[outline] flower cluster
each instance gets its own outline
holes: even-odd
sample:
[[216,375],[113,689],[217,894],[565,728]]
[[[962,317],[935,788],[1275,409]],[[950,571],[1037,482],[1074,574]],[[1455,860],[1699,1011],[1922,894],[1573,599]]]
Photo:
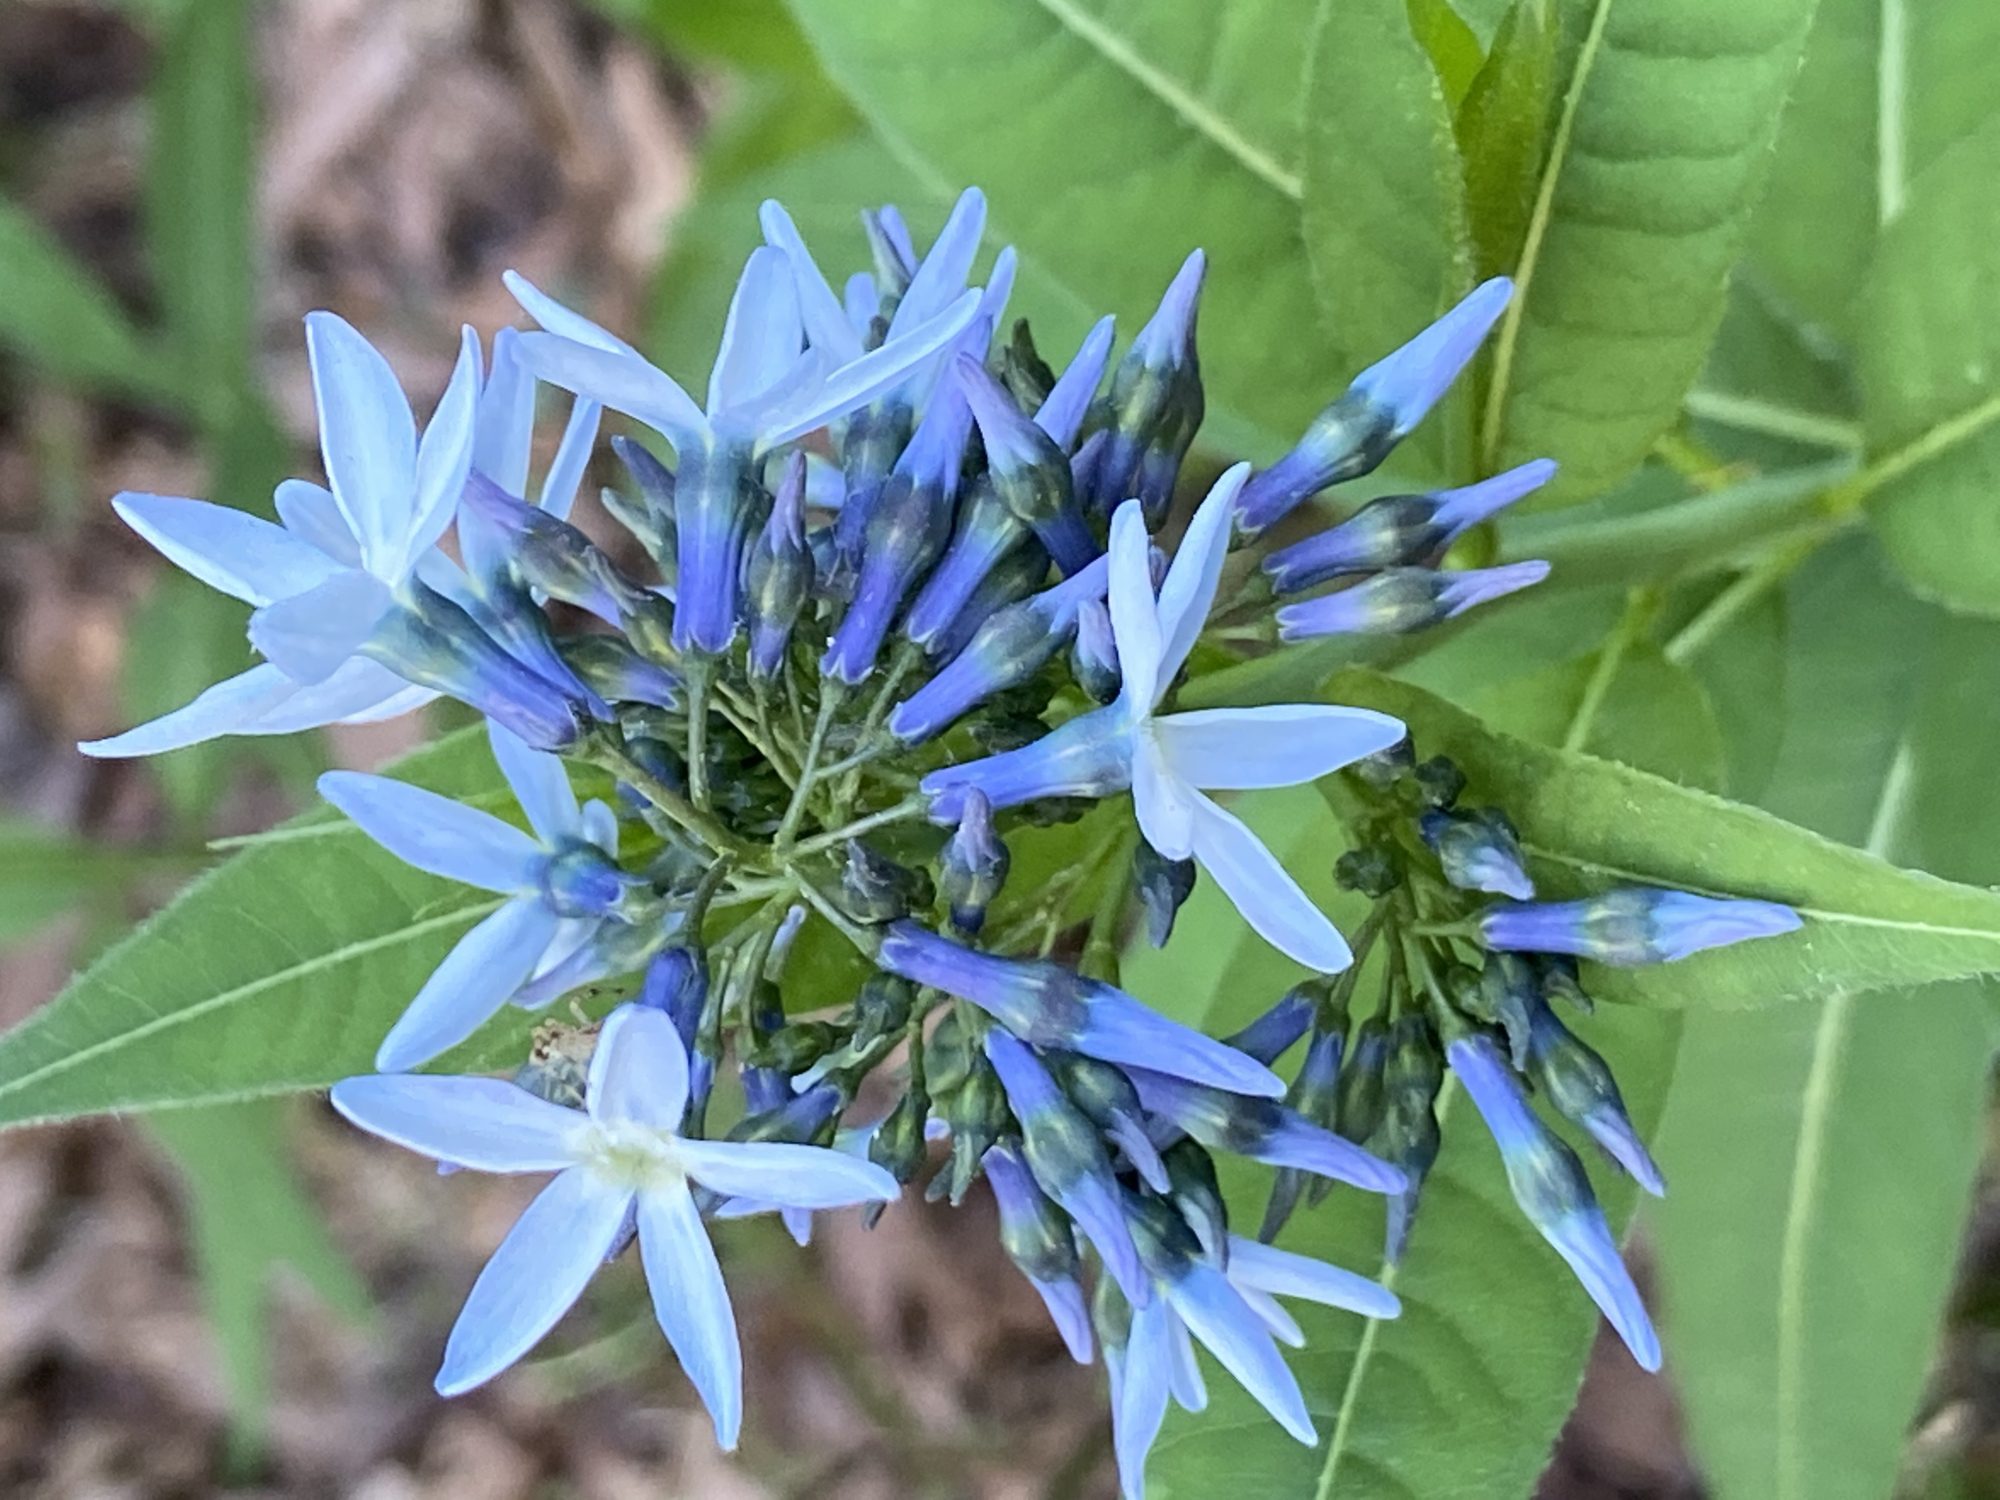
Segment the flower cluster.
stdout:
[[[412,998],[366,1075],[336,1085],[332,1103],[357,1126],[457,1169],[554,1174],[476,1282],[447,1344],[438,1390],[470,1390],[533,1348],[601,1266],[635,1240],[661,1325],[728,1447],[741,1429],[740,1349],[705,1219],[774,1212],[803,1240],[817,1210],[890,1202],[942,1152],[926,1192],[958,1202],[983,1175],[999,1202],[1003,1240],[1080,1361],[1105,1358],[1124,1490],[1134,1497],[1168,1403],[1205,1400],[1197,1341],[1302,1442],[1315,1433],[1280,1347],[1304,1338],[1280,1297],[1395,1317],[1384,1286],[1269,1244],[1298,1203],[1339,1183],[1385,1197],[1393,1263],[1440,1140],[1434,1102],[1450,1068],[1488,1119],[1523,1207],[1649,1366],[1659,1351],[1577,1158],[1529,1107],[1532,1089],[1654,1192],[1661,1184],[1602,1060],[1560,1022],[1549,1000],[1585,1004],[1575,961],[1651,963],[1796,924],[1770,904],[1636,889],[1541,905],[1504,814],[1457,805],[1463,782],[1445,762],[1414,764],[1404,724],[1373,710],[1314,702],[1181,710],[1189,659],[1338,633],[1412,631],[1539,580],[1546,567],[1448,568],[1453,543],[1552,474],[1537,462],[1462,488],[1376,499],[1317,532],[1296,512],[1327,486],[1372,471],[1443,395],[1507,304],[1509,284],[1494,280],[1354,381],[1277,464],[1224,470],[1180,516],[1181,475],[1205,409],[1195,338],[1205,259],[1191,254],[1122,358],[1105,318],[1057,374],[1021,322],[1001,339],[1015,258],[1004,249],[973,287],[986,205],[968,190],[924,254],[891,207],[863,215],[875,263],[834,289],[782,207],[765,204],[702,403],[625,342],[513,276],[507,282],[537,330],[465,337],[451,384],[422,432],[384,359],[331,313],[306,320],[327,484],[287,481],[273,522],[197,500],[125,493],[118,512],[177,565],[248,602],[259,664],[163,718],[85,749],[108,756],[398,714],[442,694],[480,711],[519,821],[387,777],[330,773],[323,794],[399,860],[499,897]],[[1202,875],[1309,978],[1242,1034],[1218,1041],[1119,988],[1116,956],[1136,911],[1157,944]],[[1375,900],[1352,945],[1217,793],[1304,784],[1342,771],[1356,798],[1342,880]],[[602,1022],[545,1022],[514,1078],[420,1074],[511,1006],[536,1011],[583,990],[622,1000]],[[1011,880],[1012,834],[1114,798],[1132,817],[1042,889]],[[814,1013],[786,1014],[795,935],[808,919],[841,933],[868,961],[866,982]],[[610,440],[628,482],[602,492],[631,566],[570,521],[607,410],[643,431]],[[1269,1165],[1274,1183],[1259,1236],[1238,1235],[1216,1182],[1222,1154]],[[538,484],[531,483],[544,386],[568,411]],[[868,1078],[890,1083],[888,1112],[857,1117]],[[580,801],[565,759],[595,771],[603,796]],[[1380,989],[1373,1013],[1354,1019],[1364,974]],[[1289,1084],[1271,1065],[1306,1041]]]

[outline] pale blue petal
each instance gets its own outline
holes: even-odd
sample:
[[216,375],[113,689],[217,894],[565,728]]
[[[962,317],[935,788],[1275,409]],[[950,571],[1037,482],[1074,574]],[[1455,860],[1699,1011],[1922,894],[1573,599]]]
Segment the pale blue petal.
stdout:
[[617,1008],[603,1024],[587,1078],[586,1103],[593,1118],[608,1123],[627,1122],[671,1133],[679,1129],[689,1096],[689,1061],[673,1020],[666,1012],[627,1003]]
[[455,1396],[477,1387],[508,1368],[536,1345],[573,1305],[609,1253],[623,1227],[632,1195],[574,1167],[558,1176],[530,1204],[480,1274],[453,1329],[435,1383],[440,1395]]
[[359,825],[369,836],[406,863],[432,874],[491,891],[509,894],[535,890],[546,853],[531,835],[484,811],[389,777],[337,770],[319,777],[318,791]]
[[288,676],[306,685],[326,680],[366,642],[395,604],[389,588],[377,575],[357,569],[341,569],[307,592],[280,599],[253,612],[249,624],[249,637],[254,647]]
[[1230,1279],[1244,1302],[1260,1320],[1273,1338],[1293,1348],[1304,1348],[1307,1342],[1303,1330],[1292,1316],[1270,1294],[1245,1285],[1233,1275],[1233,1265]]
[[256,606],[312,589],[340,569],[337,564],[319,549],[284,528],[233,507],[197,500],[127,491],[115,496],[112,506],[128,525],[174,564],[211,587]]
[[274,496],[276,510],[285,528],[344,567],[361,567],[360,548],[330,490],[304,479],[288,478],[278,483]]
[[578,1160],[571,1144],[587,1121],[582,1112],[548,1102],[503,1079],[469,1076],[373,1075],[349,1078],[333,1085],[329,1099],[338,1112],[359,1128],[429,1158],[455,1166],[496,1173],[560,1171]]
[[893,1202],[900,1190],[893,1176],[875,1164],[826,1147],[778,1143],[681,1140],[675,1148],[688,1175],[702,1185],[725,1195],[753,1198],[782,1207],[827,1209],[874,1201]]
[[1035,422],[1066,453],[1073,447],[1085,415],[1099,385],[1115,334],[1115,318],[1107,316],[1100,319],[1091,329],[1068,366],[1055,383],[1035,414]]
[[1407,731],[1400,721],[1372,710],[1325,705],[1275,705],[1249,708],[1202,710],[1164,716],[1153,721],[1156,737],[1169,770],[1193,786],[1205,790],[1280,788],[1308,783],[1399,742]]
[[1134,736],[1132,764],[1132,790],[1136,820],[1148,843],[1166,859],[1177,860],[1188,858],[1193,848],[1194,794],[1190,786],[1178,777],[1164,759],[1161,747],[1152,735],[1142,732]]
[[619,848],[619,826],[616,813],[606,802],[592,798],[582,808],[582,837],[610,857],[616,858]]
[[1174,1399],[1185,1411],[1199,1412],[1206,1408],[1208,1395],[1196,1355],[1192,1338],[1184,1321],[1177,1314],[1167,1320],[1171,1335],[1172,1363],[1169,1375],[1170,1389]]
[[1318,973],[1336,973],[1346,968],[1352,960],[1348,946],[1330,920],[1311,901],[1287,871],[1245,824],[1207,797],[1195,797],[1194,856],[1255,931],[1283,953]]
[[1123,1500],[1144,1500],[1146,1461],[1166,1414],[1173,1363],[1173,1313],[1162,1298],[1154,1298],[1149,1306],[1134,1311],[1123,1363],[1123,1376],[1113,1412],[1114,1444]]
[[1151,710],[1162,686],[1159,675],[1163,647],[1151,569],[1151,543],[1145,527],[1142,508],[1136,500],[1126,500],[1113,515],[1109,537],[1108,602],[1123,680],[1121,698],[1130,713],[1143,714]]
[[961,334],[976,314],[979,294],[969,291],[935,317],[839,369],[786,400],[777,400],[757,418],[756,446],[762,452],[797,439],[898,387],[917,367],[938,354]]
[[1065,1045],[1100,1060],[1153,1070],[1231,1092],[1269,1098],[1282,1097],[1287,1086],[1270,1069],[1236,1049],[1158,1014],[1127,994],[1106,988],[1093,996],[1080,1023]]
[[331,312],[317,311],[306,317],[307,340],[324,461],[331,489],[370,570],[384,575],[401,557],[409,531],[416,464],[416,426],[411,408],[387,361],[350,324]]
[[1483,282],[1448,312],[1410,341],[1357,376],[1351,386],[1391,413],[1398,438],[1412,430],[1456,379],[1505,310],[1513,290],[1512,282],[1502,276]]
[[488,721],[488,734],[491,750],[513,794],[544,845],[552,846],[583,834],[579,804],[560,756],[533,749],[500,723]]
[[638,1217],[641,1256],[657,1318],[683,1368],[712,1416],[718,1443],[726,1452],[734,1449],[739,1439],[742,1413],[742,1371],[740,1345],[726,1284],[698,1211],[684,1184],[641,1194]]
[[1228,1276],[1236,1283],[1271,1295],[1300,1298],[1382,1320],[1399,1316],[1401,1305],[1394,1293],[1377,1282],[1337,1266],[1233,1234],[1229,1238]]
[[375,722],[409,712],[437,698],[436,691],[410,685],[383,666],[366,658],[353,657],[318,685],[294,685],[291,694],[236,731],[251,734],[287,734],[335,723]]
[[1088,1366],[1092,1363],[1094,1347],[1092,1324],[1083,1288],[1075,1279],[1066,1277],[1059,1280],[1030,1279],[1030,1283],[1040,1296],[1068,1351],[1077,1364]]
[[633,346],[584,316],[575,312],[537,288],[517,271],[507,270],[502,273],[502,282],[518,303],[543,329],[567,339],[612,352],[641,357]]
[[1002,248],[995,257],[982,290],[978,316],[975,322],[982,322],[989,331],[987,344],[975,351],[983,356],[990,352],[991,339],[1003,325],[1005,313],[1013,291],[1018,269],[1018,255],[1011,245]]
[[899,341],[912,335],[916,329],[952,303],[963,292],[984,231],[987,204],[984,195],[978,188],[967,188],[959,197],[933,245],[918,268],[892,318],[888,338]]
[[725,326],[708,387],[708,411],[712,420],[722,420],[722,413],[741,411],[753,405],[790,373],[802,353],[803,335],[797,294],[787,258],[778,250],[762,245],[749,254],[727,312]]
[[246,726],[281,705],[301,688],[273,665],[261,664],[208,688],[188,704],[117,735],[79,743],[78,749],[84,754],[100,758],[125,758],[154,755],[228,735],[246,732]]
[[1239,463],[1222,474],[1199,506],[1174,555],[1158,596],[1159,630],[1163,639],[1159,676],[1162,689],[1183,666],[1207,620],[1228,552],[1235,501],[1251,471],[1249,463]]
[[1600,1208],[1592,1205],[1570,1211],[1554,1223],[1537,1224],[1546,1239],[1562,1256],[1642,1368],[1656,1372],[1662,1365],[1662,1351],[1658,1335]]
[[530,469],[535,408],[535,382],[520,359],[519,330],[507,326],[495,334],[489,372],[478,401],[472,466],[509,495],[524,497]]
[[382,1072],[400,1072],[418,1067],[467,1039],[500,1009],[529,977],[554,933],[558,919],[539,899],[523,896],[507,902],[467,932],[434,971],[380,1045],[375,1062]]
[[[767,244],[783,253],[791,273],[805,333],[813,348],[828,355],[835,363],[847,363],[865,352],[861,334],[822,273],[787,211],[776,200],[767,200],[760,206],[760,222]],[[865,319],[871,319],[877,307],[872,280],[867,281]]]
[[546,332],[523,334],[521,342],[523,360],[541,379],[633,417],[665,435],[677,450],[699,443],[708,429],[707,419],[679,384],[635,353],[611,351]]
[[539,502],[541,509],[560,520],[567,520],[571,513],[600,428],[602,407],[593,400],[580,398],[575,401],[540,492]]
[[866,272],[858,272],[850,276],[844,287],[843,298],[845,312],[855,335],[857,355],[865,347],[860,341],[866,337],[880,308],[880,295],[873,276]]
[[1234,1289],[1222,1272],[1198,1262],[1166,1288],[1173,1309],[1230,1374],[1297,1440],[1308,1445],[1316,1443],[1316,1434],[1298,1385],[1261,1320]]
[[482,359],[477,333],[468,326],[462,330],[461,352],[452,377],[425,430],[417,455],[409,529],[402,553],[404,564],[397,572],[407,572],[409,562],[433,545],[450,525],[471,468],[480,391]]

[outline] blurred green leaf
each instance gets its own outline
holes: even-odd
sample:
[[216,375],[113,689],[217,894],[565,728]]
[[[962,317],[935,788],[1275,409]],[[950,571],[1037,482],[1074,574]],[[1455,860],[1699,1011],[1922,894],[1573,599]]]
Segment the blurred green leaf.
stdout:
[[1599,494],[1625,476],[1671,422],[1700,367],[1721,316],[1726,274],[1737,257],[1785,94],[1794,76],[1813,0],[1752,0],[1720,10],[1711,0],[1659,0],[1637,7],[1604,0],[1564,0],[1563,99],[1516,274],[1519,292],[1494,338],[1492,375],[1482,425],[1482,466],[1491,470],[1545,455],[1559,459],[1564,470],[1536,500],[1556,506]]
[[[1982,1142],[1990,1039],[1983,985],[1964,982],[1863,998],[1831,986],[1819,1007],[1692,1017],[1660,1147],[1675,1190],[1656,1211],[1671,1342],[1698,1450],[1719,1500],[1873,1500],[1893,1489],[1906,1430],[1925,1378]],[[1962,795],[1985,771],[1969,748],[1997,726],[1990,693],[1964,691],[1982,661],[2000,668],[2000,635],[1969,623],[1948,643],[1939,617],[1884,585],[1870,547],[1848,544],[1819,559],[1791,584],[1790,689],[1781,715],[1783,744],[1771,783],[1770,806],[1825,832],[1971,880],[2000,877],[1986,797]]]
[[2000,972],[2000,894],[1901,869],[1760,811],[1614,763],[1494,734],[1475,719],[1403,683],[1349,671],[1327,685],[1327,700],[1374,707],[1420,726],[1419,753],[1443,754],[1480,769],[1481,793],[1506,809],[1518,824],[1538,882],[1554,898],[1626,882],[1775,899],[1797,905],[1808,919],[1802,932],[1744,944],[1641,970],[1593,970],[1588,986],[1603,999],[1658,1007],[1726,1010]]
[[2000,117],[1951,147],[1909,183],[1906,209],[1886,228],[1869,283],[1859,351],[1869,448],[1898,472],[1876,495],[1872,516],[1890,556],[1913,588],[1939,603],[1987,615],[2000,614],[2000,513],[1991,502],[2000,478],[2000,304],[1991,293],[2000,269]]
[[1211,258],[1201,326],[1212,442],[1267,457],[1283,446],[1361,363],[1320,336],[1296,238],[1301,184],[1300,116],[1310,0],[1218,8],[1204,0],[1167,0],[1141,8],[1090,0],[963,0],[942,8],[925,0],[793,0],[793,8],[829,69],[898,158],[940,198],[969,183],[983,186],[992,198],[992,240],[1016,243],[1025,265],[1018,309],[1034,316],[1051,349],[1072,349],[1092,317],[1110,311],[1135,332],[1187,251],[1201,245]]
[[1905,183],[1994,113],[1997,103],[1990,81],[1990,61],[2000,48],[2000,9],[1982,2],[1885,4],[1880,0],[1820,0],[1804,62],[1780,131],[1768,192],[1755,220],[1747,255],[1756,276],[1779,298],[1830,335],[1846,338],[1855,332],[1857,299],[1875,249],[1878,226],[1898,213]]
[[8,290],[0,302],[0,344],[56,378],[113,394],[170,395],[170,384],[152,349],[106,290],[18,205],[0,198],[0,283]]
[[746,71],[786,74],[816,73],[811,51],[783,0],[594,0],[596,6],[620,25],[641,34],[672,53],[721,62]]
[[[1352,0],[1325,8],[1315,36],[1307,85],[1303,219],[1306,249],[1320,305],[1344,347],[1373,359],[1411,338],[1468,288],[1473,261],[1460,162],[1449,103],[1436,66],[1412,26],[1415,9],[1403,0]],[[1412,456],[1425,453],[1431,472],[1455,478],[1469,461],[1469,412],[1460,396],[1412,442]],[[1476,47],[1462,23],[1451,17],[1465,45]],[[1203,326],[1204,354],[1213,336],[1213,318]],[[1229,275],[1228,263],[1217,260],[1217,277]],[[1433,4],[1430,16],[1451,13]]]
[[[105,1111],[220,1102],[318,1087],[369,1068],[378,1042],[453,942],[501,899],[414,871],[324,807],[261,838],[197,881],[69,984],[60,996],[0,1039],[0,1125]],[[473,798],[506,817],[515,815],[480,732],[471,729],[447,737],[400,762],[396,775],[450,795]],[[534,1018],[512,1009],[451,1059],[458,1064],[521,1053]]]
[[248,1468],[261,1449],[268,1413],[271,1328],[267,1317],[274,1280],[293,1275],[347,1322],[364,1327],[373,1319],[370,1298],[352,1266],[328,1236],[323,1216],[302,1190],[285,1144],[290,1114],[282,1100],[259,1101],[161,1112],[148,1118],[148,1126],[173,1156],[185,1182],[187,1215],[201,1288],[231,1404],[231,1459],[239,1471]]
[[[1485,50],[1471,26],[1448,0],[1405,0],[1405,15],[1409,28],[1434,69],[1448,108],[1454,111],[1463,103],[1486,59]],[[1335,20],[1333,11],[1322,17],[1322,31]],[[1313,119],[1313,108],[1309,101],[1307,120]]]
[[0,946],[19,940],[72,908],[89,895],[118,883],[133,874],[134,862],[117,851],[101,849],[69,833],[0,812]]
[[1538,169],[1544,159],[1554,102],[1556,34],[1548,0],[1516,0],[1502,23],[1492,47],[1457,114],[1455,129],[1464,165],[1466,209],[1475,251],[1474,280],[1509,272],[1518,264],[1533,210]]

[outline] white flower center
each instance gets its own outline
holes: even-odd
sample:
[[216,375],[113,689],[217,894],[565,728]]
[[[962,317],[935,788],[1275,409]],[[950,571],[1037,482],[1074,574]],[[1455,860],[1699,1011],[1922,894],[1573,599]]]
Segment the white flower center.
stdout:
[[619,1188],[637,1192],[676,1184],[685,1180],[673,1133],[628,1122],[592,1122],[581,1130],[575,1147],[580,1163],[600,1179]]

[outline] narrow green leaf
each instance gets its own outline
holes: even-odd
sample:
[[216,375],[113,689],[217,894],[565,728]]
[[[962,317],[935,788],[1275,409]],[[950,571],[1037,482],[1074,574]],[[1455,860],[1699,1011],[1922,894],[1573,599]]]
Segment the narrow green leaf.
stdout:
[[1503,21],[1491,49],[1456,116],[1455,131],[1463,159],[1467,210],[1475,251],[1474,274],[1478,280],[1512,270],[1519,263],[1534,204],[1537,170],[1545,157],[1554,101],[1555,31],[1547,0],[1516,0]]
[[[1412,26],[1415,10],[1403,0],[1350,0],[1324,7],[1314,38],[1307,87],[1303,224],[1308,257],[1321,307],[1345,348],[1375,356],[1408,340],[1468,288],[1473,269],[1463,172],[1453,131],[1451,105],[1437,68]],[[1469,416],[1460,399],[1427,425],[1417,449],[1434,472],[1448,476],[1470,459],[1462,441]]]
[[112,393],[169,394],[169,384],[152,351],[109,293],[18,205],[0,198],[0,282],[8,291],[0,301],[0,345],[56,378]]
[[188,1227],[207,1311],[230,1400],[232,1461],[240,1471],[248,1468],[261,1450],[268,1416],[270,1351],[269,1298],[278,1277],[294,1276],[349,1323],[366,1326],[373,1316],[370,1298],[350,1262],[332,1242],[318,1208],[302,1190],[285,1146],[289,1113],[281,1101],[269,1100],[160,1113],[147,1123],[174,1158],[185,1183]]
[[1506,809],[1519,825],[1538,879],[1553,897],[1624,882],[1777,899],[1796,905],[1808,919],[1803,930],[1788,937],[1756,941],[1647,969],[1594,972],[1591,991],[1608,1000],[1671,1008],[1732,1009],[1822,996],[1835,989],[1857,993],[2000,971],[2000,894],[1901,869],[1759,811],[1616,764],[1494,734],[1469,716],[1411,687],[1353,671],[1335,678],[1325,693],[1330,701],[1362,704],[1395,714],[1413,726],[1422,754],[1448,753],[1467,770],[1480,794]]
[[[286,827],[286,836],[251,846],[199,880],[127,938],[107,951],[53,1001],[0,1039],[0,1126],[105,1111],[220,1102],[317,1087],[368,1068],[381,1038],[452,943],[501,899],[413,871],[323,808]],[[512,816],[482,736],[469,730],[449,737],[401,762],[396,774],[451,795],[473,797]],[[518,1055],[534,1018],[511,1011],[452,1058],[455,1064]]]
[[1465,100],[1486,60],[1485,49],[1470,25],[1447,0],[1406,0],[1406,13],[1412,33],[1434,68],[1449,109],[1456,111]]
[[[1819,1007],[1692,1017],[1660,1149],[1676,1191],[1656,1210],[1670,1336],[1699,1454],[1719,1500],[1871,1500],[1893,1489],[1907,1425],[1924,1381],[1982,1143],[1989,1047],[1988,986],[1964,982],[1865,998],[1831,987]],[[1989,696],[1958,691],[1975,662],[2000,662],[2000,638],[1982,626],[1983,638],[1940,639],[1940,619],[1882,584],[1867,547],[1847,546],[1817,561],[1792,585],[1793,656],[1773,805],[1820,828],[1973,880],[1999,875],[1983,794],[1969,803],[1957,793],[1976,759],[1966,748],[1993,725]],[[1928,661],[1932,688],[1918,691]]]
[[1762,180],[1778,115],[1797,63],[1813,0],[1753,0],[1721,10],[1707,0],[1654,0],[1639,6],[1604,0],[1565,0],[1561,16],[1577,40],[1564,75],[1563,97],[1517,269],[1518,295],[1497,332],[1481,436],[1484,466],[1496,469],[1544,454],[1560,460],[1564,471],[1536,500],[1556,506],[1603,492],[1628,474],[1672,419],[1698,371],[1723,309],[1724,286]]
[[1072,348],[1091,317],[1110,311],[1134,332],[1187,251],[1202,245],[1213,267],[1203,306],[1203,372],[1208,385],[1211,441],[1265,456],[1284,446],[1354,370],[1315,330],[1311,290],[1297,251],[1302,83],[1312,0],[1243,7],[1175,0],[1138,7],[1088,0],[968,0],[942,7],[920,0],[793,0],[793,9],[829,69],[897,157],[939,197],[977,183],[990,193],[994,242],[1011,242],[1063,292],[1051,301],[1024,285],[1023,308],[1047,326],[1050,347]]
[[1990,615],[2000,614],[2000,517],[1990,500],[2000,476],[2000,309],[1988,290],[2000,270],[2000,202],[1992,188],[2000,167],[2000,117],[1945,151],[1909,184],[1905,210],[1885,231],[1869,282],[1859,352],[1869,446],[1903,471],[1878,493],[1871,513],[1885,546],[1906,580],[1924,596],[1955,608]]

